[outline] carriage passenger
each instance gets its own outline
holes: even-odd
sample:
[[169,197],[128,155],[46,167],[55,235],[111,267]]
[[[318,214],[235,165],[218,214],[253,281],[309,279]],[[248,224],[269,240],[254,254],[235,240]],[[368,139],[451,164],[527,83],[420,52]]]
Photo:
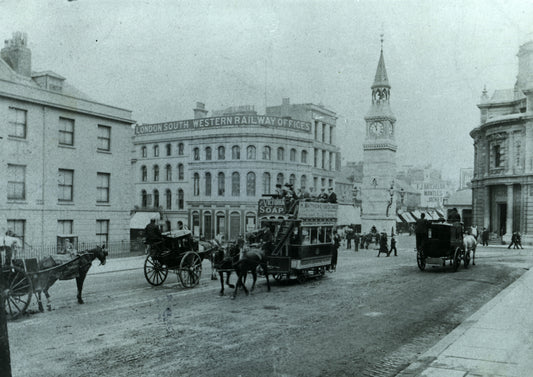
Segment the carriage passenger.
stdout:
[[161,232],[159,228],[156,223],[156,219],[151,219],[149,224],[145,227],[144,233],[145,237],[145,242],[147,245],[147,252],[149,252],[151,248],[151,245],[158,242],[162,240],[162,237]]

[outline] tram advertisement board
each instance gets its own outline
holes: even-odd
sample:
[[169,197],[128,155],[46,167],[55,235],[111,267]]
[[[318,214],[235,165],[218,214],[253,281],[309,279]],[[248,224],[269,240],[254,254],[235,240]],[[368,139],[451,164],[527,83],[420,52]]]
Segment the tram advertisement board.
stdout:
[[311,201],[307,202],[300,202],[298,212],[298,218],[302,219],[333,218],[337,218],[337,204],[330,203],[314,202]]
[[285,203],[284,199],[273,198],[271,199],[260,199],[258,205],[258,216],[284,215],[285,211]]

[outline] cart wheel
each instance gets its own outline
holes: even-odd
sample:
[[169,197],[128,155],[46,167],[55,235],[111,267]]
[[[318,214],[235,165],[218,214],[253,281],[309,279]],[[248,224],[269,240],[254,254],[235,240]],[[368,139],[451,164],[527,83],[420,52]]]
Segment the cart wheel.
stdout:
[[4,270],[4,276],[8,275],[6,281],[8,283],[5,292],[4,290],[5,298],[5,305],[6,315],[8,320],[13,320],[24,314],[30,303],[33,291],[33,287],[31,279],[27,273],[21,268],[14,266],[10,266],[9,269]]
[[471,257],[470,259],[470,251],[466,251],[468,252],[465,252],[463,260],[464,260],[464,267],[466,270],[469,266]]
[[303,271],[301,271],[297,273],[297,281],[301,284],[302,284],[306,281],[307,277],[305,272]]
[[273,275],[273,276],[276,281],[280,281],[284,278],[284,274],[280,273],[276,274]]
[[425,269],[426,263],[426,259],[422,248],[419,248],[421,249],[417,250],[417,263],[420,270],[422,271]]
[[156,259],[155,260],[150,254],[146,259],[144,265],[144,274],[146,279],[150,284],[154,286],[158,286],[162,284],[165,280],[168,274],[168,270],[167,266],[163,265]]
[[188,251],[182,258],[179,269],[178,274],[183,287],[188,288],[194,287],[194,286],[199,284],[202,268],[202,262],[200,257],[196,252]]
[[459,247],[457,247],[454,254],[453,265],[453,269],[455,273],[458,269],[461,263],[462,257],[462,249]]

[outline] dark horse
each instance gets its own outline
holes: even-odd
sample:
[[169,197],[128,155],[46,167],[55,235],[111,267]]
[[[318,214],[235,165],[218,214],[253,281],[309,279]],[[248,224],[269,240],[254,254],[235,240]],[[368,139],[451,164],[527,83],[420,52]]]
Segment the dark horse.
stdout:
[[77,299],[79,304],[83,304],[82,292],[84,281],[93,261],[97,258],[103,266],[105,264],[108,253],[105,249],[105,244],[102,247],[98,246],[92,249],[79,252],[74,258],[69,261],[63,262],[55,259],[51,256],[45,258],[39,261],[39,281],[36,287],[34,282],[34,289],[37,293],[39,310],[43,312],[43,307],[41,299],[41,292],[44,292],[47,300],[47,309],[51,311],[50,296],[47,290],[58,280],[70,280],[76,278],[77,290]]
[[218,271],[220,279],[221,288],[220,292],[220,296],[224,296],[224,280],[223,275],[225,271],[226,274],[226,285],[231,288],[235,288],[235,286],[229,282],[230,276],[233,271],[235,271],[235,265],[239,259],[240,253],[240,247],[236,244],[229,244],[225,247],[220,247],[215,253],[213,267]]
[[257,271],[258,267],[261,267],[266,278],[267,284],[267,290],[270,291],[270,284],[269,282],[267,265],[266,254],[264,250],[259,248],[253,248],[250,250],[240,252],[240,258],[234,265],[234,269],[237,274],[238,278],[233,295],[235,299],[239,286],[241,286],[247,296],[249,293],[244,283],[248,272],[252,272],[253,280],[251,291],[254,290],[257,278]]

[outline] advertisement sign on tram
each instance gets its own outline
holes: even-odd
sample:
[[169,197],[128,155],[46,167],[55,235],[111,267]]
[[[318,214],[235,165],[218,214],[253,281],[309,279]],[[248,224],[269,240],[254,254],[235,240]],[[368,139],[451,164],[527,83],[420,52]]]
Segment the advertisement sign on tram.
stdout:
[[283,215],[285,212],[285,203],[284,199],[274,198],[269,199],[260,199],[258,205],[258,216],[270,216]]

